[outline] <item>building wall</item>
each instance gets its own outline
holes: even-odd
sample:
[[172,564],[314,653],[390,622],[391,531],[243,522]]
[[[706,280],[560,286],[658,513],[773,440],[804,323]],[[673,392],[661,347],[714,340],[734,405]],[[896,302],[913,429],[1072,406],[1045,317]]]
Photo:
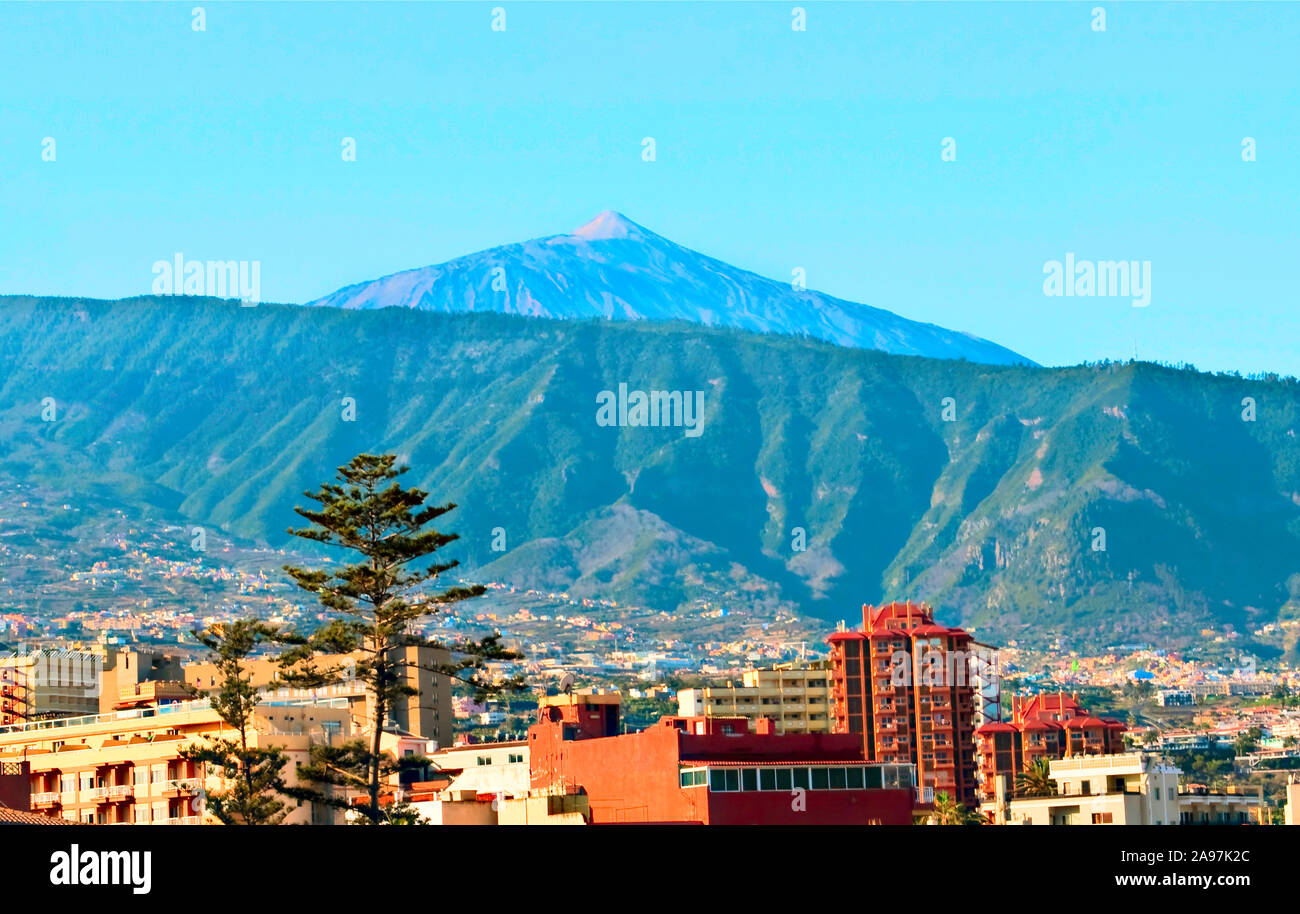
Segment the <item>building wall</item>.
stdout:
[[444,771],[460,769],[448,787],[449,791],[471,790],[477,793],[520,797],[528,795],[530,785],[528,741],[510,741],[499,743],[475,744],[435,752],[430,756],[433,768]]
[[708,822],[708,810],[705,795],[679,787],[677,730],[657,725],[639,733],[602,738],[565,740],[561,723],[545,722],[529,728],[531,785],[535,790],[583,788],[588,797],[592,824],[627,822]]
[[[219,777],[207,777],[192,763],[180,757],[180,749],[211,737],[234,737],[210,708],[196,702],[67,720],[32,723],[0,732],[0,759],[25,758],[30,766],[31,809],[81,822],[113,823],[198,824],[204,820],[201,793],[224,788]],[[285,770],[287,781],[295,783],[297,763],[306,761],[312,742],[346,738],[349,732],[349,714],[343,708],[261,708],[254,718],[253,744],[281,746],[289,760]],[[308,806],[294,806],[286,823],[319,821],[325,814]]]
[[529,796],[516,799],[508,799],[498,804],[498,823],[502,825],[586,825],[590,816],[587,796],[583,794]]
[[645,731],[603,738],[566,738],[565,724],[560,719],[543,720],[529,729],[531,779],[534,790],[567,793],[578,789],[586,794],[592,823],[805,824],[910,824],[914,797],[910,765],[906,768],[908,784],[890,789],[776,790],[715,791],[708,782],[689,786],[682,784],[682,769],[765,766],[801,767],[834,765],[838,762],[862,766],[861,744],[856,737],[827,734],[778,735],[771,729],[749,733],[746,720],[665,718]]

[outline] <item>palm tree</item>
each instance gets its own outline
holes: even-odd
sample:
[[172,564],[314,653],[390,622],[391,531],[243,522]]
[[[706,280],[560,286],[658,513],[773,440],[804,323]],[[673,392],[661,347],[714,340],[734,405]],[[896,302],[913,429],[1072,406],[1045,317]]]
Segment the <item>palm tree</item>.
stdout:
[[1058,791],[1055,781],[1051,779],[1049,760],[1045,757],[1038,757],[1023,771],[1016,774],[1015,781],[1015,792],[1017,796],[1026,797],[1043,797],[1056,795]]
[[930,820],[936,825],[956,825],[985,824],[987,820],[977,811],[969,811],[961,804],[956,802],[952,796],[945,792],[935,793],[934,804],[934,812]]

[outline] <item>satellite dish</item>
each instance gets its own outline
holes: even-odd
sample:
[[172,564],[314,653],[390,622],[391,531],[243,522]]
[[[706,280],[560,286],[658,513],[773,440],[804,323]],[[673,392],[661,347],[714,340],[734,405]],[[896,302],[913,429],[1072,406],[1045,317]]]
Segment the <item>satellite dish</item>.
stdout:
[[563,694],[567,695],[571,693],[575,682],[575,675],[571,672],[567,672],[561,679],[559,686]]

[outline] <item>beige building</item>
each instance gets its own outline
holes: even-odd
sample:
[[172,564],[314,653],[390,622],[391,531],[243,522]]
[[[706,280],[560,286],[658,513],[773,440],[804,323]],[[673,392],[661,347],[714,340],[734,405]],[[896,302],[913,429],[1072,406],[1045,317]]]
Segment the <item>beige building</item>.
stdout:
[[1286,804],[1284,808],[1284,825],[1300,825],[1300,779],[1294,773],[1288,776],[1288,782],[1286,786]]
[[1260,796],[1241,793],[1214,794],[1200,789],[1179,790],[1180,770],[1137,752],[1117,754],[1081,756],[1049,761],[1050,774],[1058,793],[1043,797],[1012,797],[1006,777],[997,782],[995,800],[983,804],[980,810],[996,824],[1055,825],[1130,825],[1241,824],[1260,821],[1265,807]]
[[[222,781],[181,756],[180,750],[210,737],[235,738],[204,700],[155,705],[79,717],[29,722],[0,728],[0,761],[26,761],[30,766],[31,810],[84,823],[111,824],[199,824],[213,820],[204,810],[204,793],[221,789]],[[285,778],[292,785],[298,763],[306,762],[313,743],[340,742],[350,735],[350,715],[346,707],[262,705],[255,714],[253,744],[282,746],[288,759]],[[292,808],[285,822],[304,824],[337,821],[333,810],[301,804]]]
[[770,669],[751,670],[743,672],[741,685],[728,684],[697,689],[686,689],[678,691],[678,715],[685,717],[707,716],[726,717],[743,717],[753,721],[763,718],[772,719],[777,733],[827,733],[831,731],[829,676],[829,667],[820,661],[809,664],[782,664]]
[[[448,662],[449,654],[422,647],[407,647],[400,650],[401,657],[411,665],[406,668],[407,681],[417,692],[388,709],[387,720],[381,722],[386,729],[397,729],[413,735],[433,740],[437,746],[451,746],[454,740],[454,718],[451,683],[447,677],[436,674],[426,667]],[[247,667],[252,683],[261,690],[268,701],[301,703],[345,701],[352,712],[355,730],[371,730],[374,724],[370,702],[363,683],[355,679],[316,689],[303,689],[289,686],[277,681],[280,666],[272,659],[248,661]],[[183,674],[184,680],[199,691],[215,689],[221,679],[214,663],[207,662],[185,664]],[[346,665],[355,658],[351,655],[327,655],[317,658],[317,665],[323,669]]]
[[39,649],[0,655],[0,725],[71,716],[82,716],[115,710],[122,690],[152,681],[181,679],[181,665],[177,658],[159,653],[96,643],[74,649]]

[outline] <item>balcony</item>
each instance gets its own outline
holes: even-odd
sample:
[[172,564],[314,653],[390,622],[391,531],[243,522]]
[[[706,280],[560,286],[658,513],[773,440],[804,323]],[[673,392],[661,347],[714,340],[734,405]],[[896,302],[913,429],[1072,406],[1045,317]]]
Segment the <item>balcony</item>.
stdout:
[[914,788],[916,801],[920,805],[926,805],[933,804],[935,791],[933,787],[929,786],[918,786]]
[[31,801],[33,807],[39,807],[61,805],[62,801],[61,799],[62,795],[60,792],[40,792],[32,794]]
[[197,779],[189,778],[183,779],[173,779],[163,782],[161,786],[161,791],[165,794],[169,793],[186,794],[192,794],[196,792],[199,786]]
[[107,788],[108,792],[107,797],[110,801],[117,801],[133,798],[133,786],[129,785],[117,785]]

